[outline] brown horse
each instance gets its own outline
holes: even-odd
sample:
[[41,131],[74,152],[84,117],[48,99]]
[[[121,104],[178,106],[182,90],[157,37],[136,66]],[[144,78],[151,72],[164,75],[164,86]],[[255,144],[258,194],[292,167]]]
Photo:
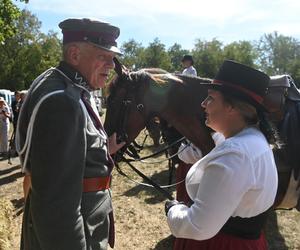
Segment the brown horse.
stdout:
[[[134,140],[145,127],[147,123],[153,116],[157,116],[166,121],[206,154],[215,146],[210,134],[211,130],[205,126],[204,119],[204,111],[201,107],[201,102],[207,97],[207,90],[200,83],[206,83],[212,80],[196,77],[192,77],[180,75],[173,75],[161,70],[146,69],[135,72],[128,72],[125,67],[116,60],[116,65],[115,69],[117,76],[110,85],[110,93],[107,100],[107,109],[104,127],[109,135],[116,131],[120,141],[125,140],[128,144]],[[279,167],[279,186],[276,200],[274,206],[277,207],[282,201],[287,191],[292,174],[298,181],[299,177],[300,161],[297,157],[297,164],[292,165],[285,161],[284,164],[278,163]],[[272,100],[274,96],[282,91],[276,88],[274,92],[270,91],[269,97],[266,101],[266,105],[272,106],[274,110],[271,114],[274,114],[273,120],[279,117],[281,121],[283,116],[280,112],[285,112],[281,102]],[[299,153],[300,145],[295,145]],[[294,203],[289,208],[297,207]],[[281,157],[276,157],[277,160],[283,158]]]

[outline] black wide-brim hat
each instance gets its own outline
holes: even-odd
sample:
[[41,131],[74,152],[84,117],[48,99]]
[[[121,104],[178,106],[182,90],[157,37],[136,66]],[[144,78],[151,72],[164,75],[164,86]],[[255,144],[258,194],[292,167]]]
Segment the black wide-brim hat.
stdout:
[[264,73],[260,71],[240,63],[230,60],[225,60],[221,66],[217,74],[211,83],[203,83],[202,85],[210,89],[215,89],[220,91],[227,95],[232,96],[242,101],[244,101],[254,106],[259,110],[263,111],[267,111],[266,107],[262,104],[267,91],[269,85],[270,77]]
[[107,51],[113,52],[117,54],[121,54],[121,52],[117,46],[116,40],[119,36],[120,32],[119,28],[108,23],[96,20],[92,20],[87,18],[81,19],[67,19],[58,24],[62,30],[63,36],[63,44],[74,42],[88,42],[94,44],[94,45]]
[[192,55],[184,55],[181,61],[181,62],[188,61],[189,61],[193,64],[194,63]]

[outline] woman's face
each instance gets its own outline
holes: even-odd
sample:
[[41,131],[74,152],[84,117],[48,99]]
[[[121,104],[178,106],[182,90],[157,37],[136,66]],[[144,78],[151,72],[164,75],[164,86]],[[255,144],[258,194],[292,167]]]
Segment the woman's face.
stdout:
[[224,132],[227,128],[230,121],[230,118],[229,113],[232,108],[229,104],[225,102],[222,94],[220,91],[212,90],[209,89],[207,98],[201,103],[201,105],[204,109],[206,114],[206,120],[205,122],[207,126],[214,130],[218,132],[224,133]]

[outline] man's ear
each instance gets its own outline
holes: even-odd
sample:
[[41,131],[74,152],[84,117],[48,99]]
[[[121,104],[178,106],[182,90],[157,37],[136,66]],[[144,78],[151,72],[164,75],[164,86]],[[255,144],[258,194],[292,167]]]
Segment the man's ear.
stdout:
[[81,53],[79,52],[81,52],[79,47],[74,44],[69,47],[67,52],[68,60],[69,61],[71,65],[77,66],[78,65],[80,61],[80,57]]

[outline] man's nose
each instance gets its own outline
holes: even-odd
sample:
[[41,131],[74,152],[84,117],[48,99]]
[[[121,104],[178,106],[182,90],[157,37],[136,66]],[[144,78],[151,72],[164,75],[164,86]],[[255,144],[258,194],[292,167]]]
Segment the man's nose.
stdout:
[[108,59],[106,61],[106,66],[111,69],[114,69],[115,67],[115,66],[114,62],[112,58]]

